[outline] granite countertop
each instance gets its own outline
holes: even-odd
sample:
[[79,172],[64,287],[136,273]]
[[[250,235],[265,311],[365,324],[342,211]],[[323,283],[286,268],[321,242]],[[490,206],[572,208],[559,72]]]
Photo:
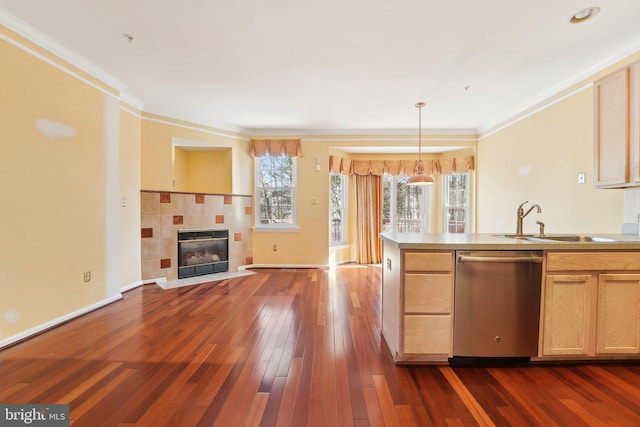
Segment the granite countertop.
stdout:
[[[586,241],[570,242],[548,241],[543,238],[534,237],[530,240],[507,237],[499,234],[481,233],[476,234],[432,233],[380,233],[380,238],[384,241],[396,244],[399,249],[436,249],[451,250],[455,249],[472,250],[553,250],[640,250],[640,237],[636,235],[617,234],[574,233],[580,236],[589,236],[612,241]],[[549,233],[546,238],[557,236]]]

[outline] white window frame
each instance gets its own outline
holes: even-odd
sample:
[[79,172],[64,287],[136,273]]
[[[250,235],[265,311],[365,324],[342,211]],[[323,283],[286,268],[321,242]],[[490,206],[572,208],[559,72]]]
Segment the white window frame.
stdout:
[[[473,185],[471,172],[464,173],[455,173],[444,175],[442,175],[442,233],[456,233],[449,230],[448,211],[451,208],[463,208],[465,213],[464,218],[464,233],[471,233],[471,212],[472,185]],[[452,205],[449,199],[449,177],[452,175],[466,176],[466,182],[465,199],[463,204]]]
[[329,193],[329,240],[330,246],[337,246],[344,245],[346,241],[346,230],[347,208],[347,178],[344,174],[334,173],[330,173],[329,192],[331,193],[331,179],[335,176],[339,177],[341,182],[340,186],[342,190],[341,195],[341,207],[337,207],[342,213],[341,217],[342,219],[340,226],[342,239],[338,241],[332,240],[332,232],[333,228],[332,213],[334,209],[332,202],[331,194]]
[[291,223],[281,223],[283,224],[271,223],[267,224],[261,223],[261,204],[260,192],[264,188],[280,188],[278,187],[262,187],[260,180],[261,173],[260,160],[263,157],[255,157],[254,162],[254,189],[255,201],[254,230],[267,230],[271,231],[282,230],[298,230],[297,221],[297,161],[296,157],[290,157],[292,161],[292,173],[291,180],[292,186],[282,188],[289,188],[291,191]]
[[[384,224],[383,228],[384,231],[396,233],[401,231],[398,230],[397,207],[397,187],[399,178],[408,179],[408,176],[403,175],[397,176],[392,176],[385,173],[383,179],[391,179],[390,200],[390,226],[388,230],[384,230]],[[431,219],[431,207],[433,202],[432,197],[432,185],[421,186],[414,186],[413,188],[423,193],[422,196],[425,203],[420,220],[420,232],[422,233],[430,231]]]

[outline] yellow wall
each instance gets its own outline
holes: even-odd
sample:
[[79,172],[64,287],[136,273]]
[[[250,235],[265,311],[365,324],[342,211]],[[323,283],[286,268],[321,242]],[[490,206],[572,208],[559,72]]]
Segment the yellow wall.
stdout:
[[[537,106],[532,107],[532,111],[524,112],[521,119],[515,118],[501,129],[485,137],[481,136],[478,144],[477,205],[477,232],[514,233],[516,226],[516,212],[518,205],[526,200],[541,205],[543,212],[539,214],[531,213],[524,221],[525,233],[536,233],[540,230],[535,223],[538,219],[545,223],[547,233],[620,233],[623,221],[635,221],[638,211],[637,205],[625,207],[624,190],[618,189],[597,190],[593,188],[593,99],[592,82],[633,62],[640,60],[640,51],[598,72],[555,96],[556,104],[547,99],[539,112]],[[577,184],[577,173],[586,173],[586,184]],[[626,190],[629,196],[635,196],[636,189]]]
[[172,180],[172,191],[180,191],[188,192],[188,155],[187,151],[178,147],[174,147],[172,165],[173,172],[171,176]]
[[[141,226],[140,203],[140,167],[141,161],[140,154],[141,120],[139,113],[128,108],[121,108],[120,123],[119,165],[120,173],[120,250],[121,286],[134,285],[141,281],[141,237],[140,230]],[[122,197],[126,206],[122,206]]]
[[[331,137],[324,139],[302,136],[303,157],[298,157],[298,191],[297,210],[299,231],[254,231],[253,241],[254,265],[327,265],[339,257],[338,262],[344,261],[347,256],[344,249],[331,253],[329,246],[329,223],[328,219],[329,205],[329,156],[333,154],[340,155],[340,148],[352,146],[415,146],[417,142],[416,138],[407,138],[403,136],[385,136],[383,142],[369,136]],[[433,145],[474,146],[476,141],[471,136],[431,136],[429,143]],[[378,158],[391,158],[416,159],[417,155],[406,154],[400,155],[390,155],[360,154],[358,155],[344,155],[344,157],[373,159]],[[350,238],[349,244],[355,243],[355,233],[353,211],[351,209],[348,231]],[[349,204],[355,206],[355,191],[350,183],[349,194]],[[315,170],[316,157],[320,162],[320,171]],[[312,204],[311,199],[318,199],[318,204]],[[352,247],[351,260],[355,259]],[[275,244],[279,250],[272,251]],[[254,198],[254,211],[256,202]]]
[[[299,231],[253,231],[253,256],[254,264],[278,265],[326,265],[329,253],[328,188],[329,183],[328,160],[328,147],[321,144],[306,143],[302,141],[303,157],[297,157],[297,204],[296,208]],[[316,157],[320,160],[321,170],[316,172],[315,165]],[[253,171],[247,171],[247,178],[252,180]],[[254,197],[254,212],[258,212],[255,198]],[[273,245],[277,245],[278,251],[273,251]],[[317,204],[311,203],[314,198],[318,200]]]
[[[592,89],[588,88],[481,140],[478,149],[478,181],[477,204],[478,232],[512,233],[516,231],[516,209],[523,202],[538,203],[542,209],[542,214],[531,213],[524,221],[524,232],[536,233],[540,230],[535,221],[540,220],[546,224],[546,233],[620,232],[623,219],[623,190],[597,190],[593,188],[593,132]],[[586,173],[588,183],[578,184],[577,175],[582,172]]]
[[176,191],[181,191],[199,193],[228,194],[232,194],[232,149],[200,150],[195,151],[183,149],[179,147],[175,147],[174,176],[177,182]]
[[[3,243],[0,248],[0,340],[12,336],[110,297],[105,286],[105,187],[103,107],[105,94],[5,41],[0,39],[0,142],[0,206]],[[45,138],[36,128],[36,119],[45,119],[64,125],[67,133],[55,133]],[[83,271],[91,271],[91,282],[83,282]],[[6,30],[5,35],[19,39]]]
[[[253,194],[253,179],[246,179],[247,175],[252,177],[253,163],[248,154],[250,141],[247,137],[206,127],[158,116],[143,114],[141,137],[142,162],[141,169],[141,185],[143,190],[168,191],[197,191],[189,188],[189,180],[195,178],[199,172],[189,172],[190,157],[193,152],[183,149],[180,145],[191,145],[200,149],[229,149],[230,153],[220,154],[215,160],[209,159],[204,163],[214,162],[215,167],[227,168],[220,173],[225,177],[222,185],[227,189],[224,193],[243,194]],[[197,155],[190,159],[195,163],[203,160],[194,159]]]

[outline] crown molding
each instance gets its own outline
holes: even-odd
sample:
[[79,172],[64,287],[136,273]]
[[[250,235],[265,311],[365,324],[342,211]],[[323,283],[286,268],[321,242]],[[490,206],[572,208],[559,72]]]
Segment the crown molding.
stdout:
[[[535,97],[516,108],[499,120],[488,126],[472,129],[425,129],[422,135],[453,135],[461,137],[466,136],[482,139],[558,102],[563,99],[588,87],[592,83],[584,84],[585,80],[592,78],[595,74],[640,51],[640,39],[603,60]],[[199,119],[170,118],[156,119],[143,116],[143,120],[150,120],[200,130],[219,135],[245,139],[233,133],[244,135],[249,138],[267,135],[298,136],[302,135],[311,140],[329,140],[333,137],[346,137],[367,136],[379,141],[391,140],[390,136],[415,136],[415,130],[400,129],[291,129],[247,128],[235,129],[225,126],[218,126]],[[49,37],[0,7],[0,24],[22,37],[118,91],[119,99],[134,108],[144,112],[144,102],[125,92],[128,85]],[[17,40],[1,35],[0,37],[69,73],[95,87],[96,86],[61,64],[56,63]],[[179,122],[189,122],[194,125],[184,125]]]
[[[106,72],[94,64],[88,61],[76,53],[65,47],[60,44],[20,19],[6,11],[6,10],[0,7],[0,24],[42,48],[86,73],[120,92],[124,91],[128,85]],[[21,47],[28,50],[26,46]]]
[[214,135],[245,141],[249,141],[251,137],[250,135],[240,134],[222,129],[213,128],[210,126],[205,124],[192,122],[187,122],[181,119],[173,118],[162,116],[150,116],[148,112],[143,112],[142,116],[142,120],[169,125],[186,129],[193,130]]
[[479,141],[512,125],[518,122],[558,103],[584,90],[591,88],[592,83],[590,82],[582,86],[578,87],[571,91],[548,99],[546,101],[526,110],[521,111],[520,113],[489,129],[478,135],[478,139]]
[[120,97],[121,101],[140,111],[142,111],[144,107],[144,102],[134,97],[128,93],[126,92],[120,92]]
[[[511,113],[506,114],[502,119],[489,126],[483,127],[478,130],[479,139],[484,138],[519,121],[560,101],[591,86],[592,81],[584,82],[591,79],[594,75],[640,51],[640,39],[624,48],[621,49],[605,59],[594,64],[590,67],[568,79],[556,85],[514,109]],[[566,91],[571,91],[568,93],[563,93]]]
[[[349,136],[354,137],[358,136],[373,137],[388,140],[398,136],[410,138],[417,138],[417,129],[277,129],[248,129],[244,132],[252,136],[276,135],[286,137],[292,136],[303,137],[308,140],[314,139],[313,136],[322,137],[338,137]],[[422,129],[422,135],[441,136],[451,135],[454,136],[473,136],[477,135],[477,129],[462,129],[445,128],[439,129],[435,128],[433,129]]]

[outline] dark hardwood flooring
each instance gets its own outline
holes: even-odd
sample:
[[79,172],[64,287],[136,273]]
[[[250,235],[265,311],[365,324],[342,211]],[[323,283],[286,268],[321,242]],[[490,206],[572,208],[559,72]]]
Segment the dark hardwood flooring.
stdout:
[[430,426],[434,425],[461,426],[491,425],[504,426],[640,426],[640,365],[636,363],[499,367],[395,366],[380,336],[380,267],[349,265],[332,269],[256,270],[257,274],[224,281],[168,290],[150,284],[126,293],[124,299],[0,352],[0,403],[70,403],[72,426]]

